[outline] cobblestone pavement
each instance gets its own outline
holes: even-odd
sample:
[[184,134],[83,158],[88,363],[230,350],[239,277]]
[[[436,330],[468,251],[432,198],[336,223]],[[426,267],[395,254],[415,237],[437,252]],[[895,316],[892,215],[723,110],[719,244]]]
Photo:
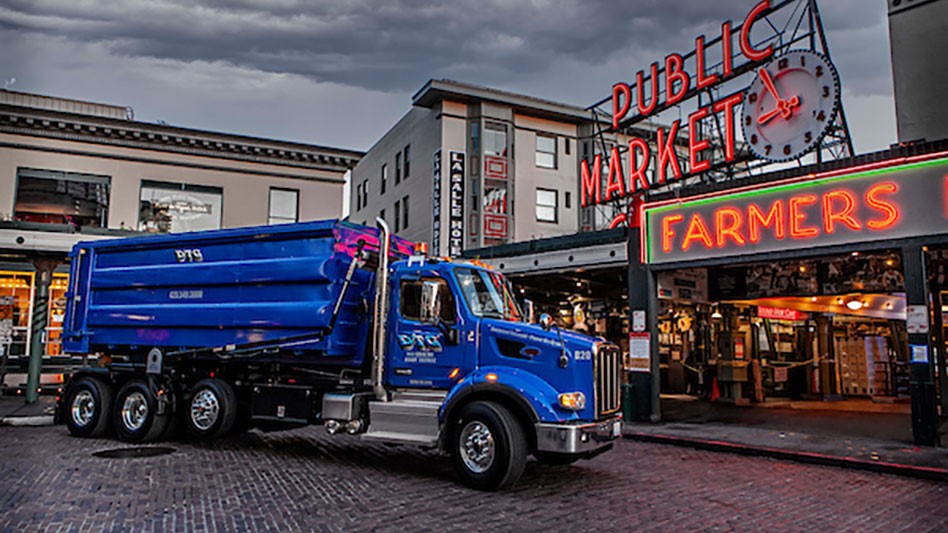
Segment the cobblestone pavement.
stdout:
[[177,440],[159,444],[177,449],[173,454],[147,458],[105,459],[91,454],[125,445],[110,439],[87,440],[70,437],[63,426],[35,428],[0,427],[0,531],[449,531],[453,530],[506,531],[712,531],[731,530],[754,531],[948,531],[948,485],[900,477],[626,441],[619,442],[613,451],[570,467],[549,468],[530,462],[520,483],[498,494],[472,491],[458,484],[448,459],[437,454],[408,447],[367,444],[353,437],[329,437],[318,427],[266,434],[254,432],[211,443]]

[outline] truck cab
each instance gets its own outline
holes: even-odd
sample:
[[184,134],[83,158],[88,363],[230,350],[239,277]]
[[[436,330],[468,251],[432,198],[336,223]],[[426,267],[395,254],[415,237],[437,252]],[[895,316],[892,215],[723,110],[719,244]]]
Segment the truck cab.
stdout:
[[[468,484],[487,487],[505,484],[504,477],[519,477],[527,452],[543,463],[563,464],[594,456],[611,448],[611,442],[621,434],[620,397],[620,353],[618,347],[601,339],[558,329],[547,314],[536,324],[519,306],[512,286],[503,275],[477,263],[415,257],[393,263],[390,274],[391,307],[384,373],[386,388],[391,391],[390,405],[370,404],[370,425],[366,438],[375,438],[376,409],[381,407],[385,415],[395,412],[402,397],[408,411],[417,414],[425,397],[437,405],[437,422],[428,426],[427,444],[436,444],[453,456],[459,472]],[[396,437],[389,424],[381,437]],[[405,439],[425,440],[420,432]]]

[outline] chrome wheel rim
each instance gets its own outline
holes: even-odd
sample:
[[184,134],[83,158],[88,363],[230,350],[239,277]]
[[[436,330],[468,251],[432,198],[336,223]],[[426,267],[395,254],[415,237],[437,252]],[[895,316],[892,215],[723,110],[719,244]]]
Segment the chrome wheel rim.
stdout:
[[87,390],[81,390],[74,396],[71,408],[71,414],[72,420],[77,427],[84,427],[90,423],[95,413],[95,397]]
[[143,426],[148,415],[148,407],[146,398],[140,391],[133,391],[126,397],[122,408],[121,415],[124,426],[131,431],[137,431]]
[[196,428],[203,431],[207,431],[215,424],[218,418],[220,410],[220,406],[216,395],[208,389],[201,389],[192,399],[190,411],[190,415],[192,423]]
[[478,474],[486,472],[492,465],[495,457],[495,445],[493,437],[488,427],[480,421],[471,421],[462,430],[460,438],[460,454],[463,462],[468,469]]

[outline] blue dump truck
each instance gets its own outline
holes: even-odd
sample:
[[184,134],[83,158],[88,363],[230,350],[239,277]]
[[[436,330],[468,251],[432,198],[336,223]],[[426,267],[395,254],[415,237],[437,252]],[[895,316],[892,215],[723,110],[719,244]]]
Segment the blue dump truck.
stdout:
[[439,448],[450,455],[464,484],[490,491],[518,480],[529,454],[546,464],[566,464],[607,451],[620,435],[620,350],[612,343],[558,329],[547,314],[536,325],[525,317],[506,278],[478,264],[425,257],[406,240],[391,236],[383,220],[376,229],[333,220],[325,221],[80,243],[74,247],[62,345],[68,354],[99,354],[103,366],[75,371],[63,392],[58,413],[74,436],[98,437],[112,430],[122,442],[146,442],[160,438],[175,421],[199,438],[213,438],[254,426],[268,431],[321,423],[330,434],[354,434],[366,439]]

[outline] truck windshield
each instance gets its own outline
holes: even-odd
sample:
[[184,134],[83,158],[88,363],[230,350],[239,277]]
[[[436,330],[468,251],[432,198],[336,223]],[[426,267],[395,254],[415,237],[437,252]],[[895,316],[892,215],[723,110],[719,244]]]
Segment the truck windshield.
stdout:
[[465,299],[473,314],[479,317],[497,318],[514,321],[520,321],[522,316],[521,312],[513,295],[513,291],[508,280],[501,274],[480,270],[465,268],[457,268],[455,274]]

